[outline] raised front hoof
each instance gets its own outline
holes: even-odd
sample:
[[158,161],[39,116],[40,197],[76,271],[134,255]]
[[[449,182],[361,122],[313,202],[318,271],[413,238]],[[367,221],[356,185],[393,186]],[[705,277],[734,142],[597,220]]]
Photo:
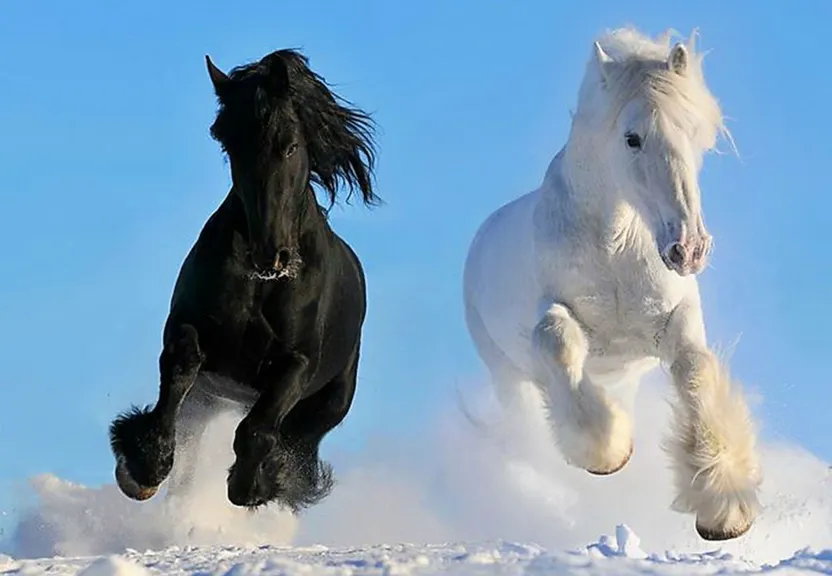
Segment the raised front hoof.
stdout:
[[152,487],[142,486],[134,480],[127,469],[126,465],[123,460],[119,460],[115,469],[115,476],[117,484],[122,493],[129,498],[138,501],[146,501],[153,497],[157,492],[159,487],[157,486]]
[[587,469],[588,473],[595,476],[608,476],[616,473],[623,469],[627,465],[631,458],[634,450],[634,445],[631,443],[629,451],[625,458],[618,464],[609,468],[603,469]]
[[697,521],[696,524],[696,531],[701,538],[707,541],[725,541],[739,538],[748,532],[752,526],[754,522],[746,522],[741,524],[728,527],[710,528],[706,528]]

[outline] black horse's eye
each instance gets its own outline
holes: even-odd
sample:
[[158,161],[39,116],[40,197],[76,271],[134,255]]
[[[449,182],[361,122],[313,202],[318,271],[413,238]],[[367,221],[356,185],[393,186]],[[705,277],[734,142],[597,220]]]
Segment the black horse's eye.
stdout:
[[638,134],[632,133],[627,133],[625,136],[625,141],[626,139],[627,146],[633,149],[640,149],[642,146],[642,142],[641,138]]
[[286,150],[285,155],[287,158],[291,156],[296,152],[298,147],[297,143],[292,143]]

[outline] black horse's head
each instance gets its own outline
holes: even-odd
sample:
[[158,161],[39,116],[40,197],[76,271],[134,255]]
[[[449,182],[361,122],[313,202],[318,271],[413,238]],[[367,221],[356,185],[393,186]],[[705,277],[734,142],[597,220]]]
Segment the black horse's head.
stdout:
[[229,159],[234,192],[241,201],[246,219],[250,265],[257,276],[269,279],[296,274],[301,263],[300,242],[305,220],[317,206],[310,182],[323,186],[334,204],[340,184],[349,185],[349,197],[357,187],[365,204],[370,205],[379,201],[373,190],[372,175],[374,160],[373,122],[368,115],[354,108],[330,91],[322,78],[309,69],[307,59],[294,50],[280,50],[266,56],[258,62],[239,67],[225,75],[206,55],[208,71],[219,102],[219,109],[210,133],[222,146]]

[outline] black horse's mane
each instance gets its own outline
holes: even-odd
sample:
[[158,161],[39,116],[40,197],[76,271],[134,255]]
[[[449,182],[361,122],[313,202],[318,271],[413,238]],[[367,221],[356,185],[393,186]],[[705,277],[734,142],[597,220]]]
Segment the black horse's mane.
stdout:
[[[251,132],[260,130],[251,121],[271,126],[273,136],[279,123],[296,122],[303,134],[309,157],[311,182],[323,188],[329,196],[331,204],[335,204],[341,186],[348,186],[347,203],[357,188],[366,206],[378,205],[381,201],[375,192],[372,177],[376,158],[375,123],[371,117],[347,100],[332,92],[324,79],[309,68],[307,57],[292,49],[284,49],[271,53],[259,61],[235,67],[228,75],[232,84],[249,86],[246,92],[254,98],[242,100],[218,90],[219,108],[215,122],[211,127],[211,135],[227,149],[230,142],[252,141]],[[269,145],[269,142],[257,142],[257,146]],[[287,101],[292,105],[288,109],[285,105]]]

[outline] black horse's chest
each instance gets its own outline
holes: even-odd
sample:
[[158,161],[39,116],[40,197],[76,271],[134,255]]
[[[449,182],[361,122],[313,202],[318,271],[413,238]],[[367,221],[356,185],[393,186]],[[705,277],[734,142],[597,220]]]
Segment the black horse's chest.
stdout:
[[253,282],[246,285],[244,289],[237,288],[226,293],[231,297],[223,299],[209,325],[204,327],[206,359],[204,370],[229,378],[246,385],[256,387],[257,376],[262,366],[268,359],[293,349],[298,345],[297,339],[298,325],[309,320],[296,317],[292,310],[298,308],[296,290],[283,284],[277,284],[283,280],[275,280],[273,285],[263,282]]

